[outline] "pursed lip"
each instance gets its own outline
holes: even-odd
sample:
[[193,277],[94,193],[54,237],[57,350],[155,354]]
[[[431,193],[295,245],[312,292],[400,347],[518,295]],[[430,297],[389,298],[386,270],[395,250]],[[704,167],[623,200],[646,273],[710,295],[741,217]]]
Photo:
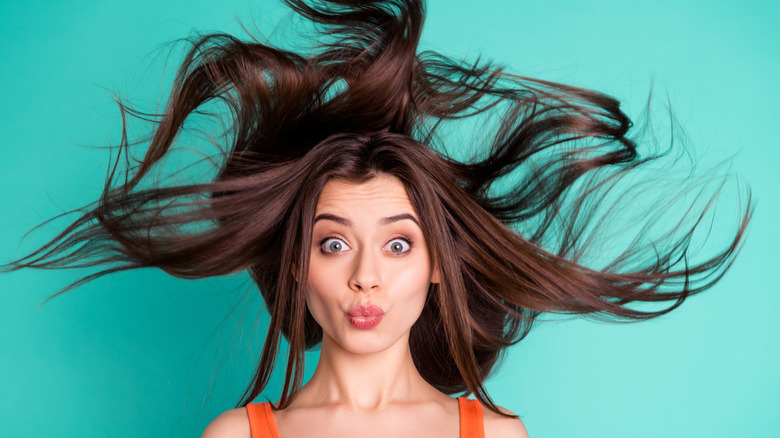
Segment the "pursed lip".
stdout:
[[362,305],[359,305],[350,310],[347,314],[351,317],[373,317],[380,316],[384,315],[384,311],[380,308],[374,305],[370,305],[366,306]]

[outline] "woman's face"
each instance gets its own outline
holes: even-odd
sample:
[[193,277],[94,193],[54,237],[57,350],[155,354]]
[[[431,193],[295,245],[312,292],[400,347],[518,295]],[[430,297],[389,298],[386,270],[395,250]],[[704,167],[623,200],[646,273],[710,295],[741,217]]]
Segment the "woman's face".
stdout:
[[308,278],[307,303],[310,312],[323,329],[324,337],[329,337],[343,348],[354,353],[369,353],[382,351],[399,342],[408,342],[409,331],[421,313],[426,299],[429,283],[438,281],[438,276],[432,267],[431,255],[419,224],[419,219],[403,185],[397,177],[386,175],[380,175],[366,182],[357,184],[335,179],[326,184],[316,207]]

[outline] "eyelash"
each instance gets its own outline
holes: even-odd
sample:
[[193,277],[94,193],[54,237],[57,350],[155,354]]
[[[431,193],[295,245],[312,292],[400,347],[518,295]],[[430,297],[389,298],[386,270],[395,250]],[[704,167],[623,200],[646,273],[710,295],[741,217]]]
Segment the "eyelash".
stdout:
[[[414,246],[414,242],[407,237],[403,236],[399,236],[393,238],[388,241],[385,247],[392,242],[398,240],[405,242],[408,246],[408,250],[398,253],[394,253],[390,251],[391,254],[398,255],[402,255],[407,253],[411,251]],[[336,252],[326,251],[324,246],[327,241],[332,239],[336,239],[342,242],[345,246],[350,247],[346,243],[342,237],[331,235],[324,238],[320,241],[320,249],[323,254],[327,255],[336,254]]]
[[388,242],[385,246],[386,247],[391,243],[397,240],[403,241],[404,242],[408,245],[408,249],[402,252],[398,253],[393,253],[391,250],[390,253],[396,255],[400,255],[405,254],[411,251],[414,245],[414,243],[409,239],[408,238],[399,236],[394,238],[389,241]]
[[331,236],[333,235],[323,238],[320,242],[320,249],[322,253],[326,255],[331,255],[336,253],[334,252],[333,252],[325,250],[325,244],[328,240],[335,239],[339,240],[339,241],[343,242],[344,245],[348,247],[344,241],[344,239],[338,236]]

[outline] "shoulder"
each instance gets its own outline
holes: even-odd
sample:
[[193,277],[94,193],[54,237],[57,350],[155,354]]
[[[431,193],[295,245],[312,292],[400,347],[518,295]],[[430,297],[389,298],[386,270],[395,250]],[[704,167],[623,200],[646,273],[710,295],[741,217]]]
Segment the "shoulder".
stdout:
[[[483,406],[483,419],[485,434],[485,438],[528,438],[528,433],[521,419],[517,418],[506,417],[498,414]],[[507,414],[516,415],[509,410],[499,406],[499,410]]]
[[224,412],[217,417],[207,426],[200,438],[251,438],[251,433],[249,423],[249,419],[246,408],[236,408]]

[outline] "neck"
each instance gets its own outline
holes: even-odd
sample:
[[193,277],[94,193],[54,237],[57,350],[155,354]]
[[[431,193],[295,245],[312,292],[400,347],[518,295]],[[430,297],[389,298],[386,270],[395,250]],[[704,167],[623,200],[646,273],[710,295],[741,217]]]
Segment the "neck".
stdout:
[[375,410],[399,400],[407,401],[421,398],[432,390],[438,392],[424,380],[417,370],[413,362],[407,339],[400,340],[384,351],[368,354],[358,354],[342,349],[330,336],[324,335],[318,364],[312,377],[296,396],[294,404],[303,405],[340,405],[355,410]]

